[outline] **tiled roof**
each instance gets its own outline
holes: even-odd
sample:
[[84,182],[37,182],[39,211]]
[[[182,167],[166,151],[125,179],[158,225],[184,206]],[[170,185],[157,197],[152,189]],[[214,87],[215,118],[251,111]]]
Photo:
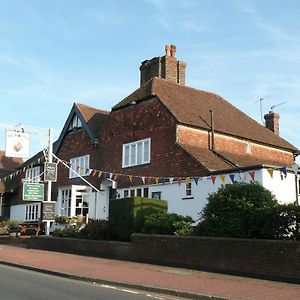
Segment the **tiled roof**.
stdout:
[[264,165],[269,165],[278,166],[278,161],[267,157],[261,158],[256,157],[251,155],[240,155],[236,153],[231,153],[224,151],[213,151],[207,148],[200,147],[192,145],[184,144],[179,143],[179,145],[189,153],[197,160],[210,172],[230,169],[236,167],[240,168],[249,166]]
[[113,107],[113,110],[121,109],[132,104],[132,102],[137,103],[156,96],[170,111],[178,121],[180,123],[204,129],[210,130],[210,111],[213,111],[214,117],[214,127],[216,132],[258,142],[262,144],[269,145],[289,150],[293,152],[298,152],[299,150],[285,140],[275,134],[242,112],[227,101],[215,94],[173,83],[165,79],[154,77],[119,103]]
[[96,109],[92,107],[83,104],[77,103],[75,103],[75,104],[83,117],[88,126],[93,132],[95,137],[98,137],[109,115],[109,112],[107,111]]

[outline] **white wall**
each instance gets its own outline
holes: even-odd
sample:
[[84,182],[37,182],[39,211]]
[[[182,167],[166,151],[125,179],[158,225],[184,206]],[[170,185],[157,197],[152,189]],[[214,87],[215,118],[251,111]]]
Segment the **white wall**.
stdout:
[[[212,182],[211,176],[199,178],[197,185],[193,179],[192,182],[192,196],[185,196],[185,184],[184,180],[180,185],[176,182],[169,184],[160,184],[148,186],[146,185],[142,187],[149,187],[149,196],[150,198],[153,192],[161,192],[161,199],[168,201],[168,212],[191,216],[195,220],[199,219],[199,214],[207,203],[207,199],[210,194],[217,191],[223,184],[230,184],[232,181],[229,175],[234,176],[234,181],[243,182],[251,182],[252,178],[249,173],[251,172],[255,172],[254,180],[261,184],[272,192],[280,203],[292,203],[296,201],[295,190],[295,176],[293,172],[288,172],[286,177],[281,180],[280,171],[278,170],[274,170],[272,179],[267,169],[261,169],[257,170],[250,170],[239,172],[235,172],[224,174],[216,175],[215,183]],[[122,198],[124,194],[124,189],[118,189],[117,191]],[[129,187],[131,189],[142,188],[140,186],[136,187]]]
[[263,186],[271,191],[276,197],[279,203],[283,204],[284,203],[294,203],[296,200],[295,177],[295,175],[293,172],[289,172],[285,175],[279,170],[274,170],[272,178],[267,169],[263,169],[262,176],[262,182]]

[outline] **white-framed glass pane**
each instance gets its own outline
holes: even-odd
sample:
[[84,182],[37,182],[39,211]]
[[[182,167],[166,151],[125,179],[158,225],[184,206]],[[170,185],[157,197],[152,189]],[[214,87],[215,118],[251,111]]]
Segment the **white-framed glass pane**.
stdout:
[[141,142],[137,143],[137,165],[139,165],[143,163],[143,154],[142,156],[143,150],[143,144],[144,143]]
[[130,165],[136,165],[136,144],[132,144],[131,146],[130,161]]
[[145,140],[147,141],[144,141],[144,163],[150,162],[150,145],[149,140]]
[[124,146],[124,166],[129,166],[129,145],[125,145],[127,146]]

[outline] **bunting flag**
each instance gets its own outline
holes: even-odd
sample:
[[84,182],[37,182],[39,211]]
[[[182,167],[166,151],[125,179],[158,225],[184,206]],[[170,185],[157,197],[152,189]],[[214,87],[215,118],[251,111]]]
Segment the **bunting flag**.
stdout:
[[[68,168],[68,166],[75,170],[80,174],[86,173],[91,176],[95,176],[98,174],[99,179],[104,173],[106,179],[107,178],[111,179],[115,181],[121,177],[128,177],[131,183],[134,178],[139,180],[146,184],[146,183],[151,184],[154,182],[157,184],[161,183],[164,184],[168,183],[173,184],[175,179],[180,187],[183,180],[188,184],[194,181],[197,186],[199,181],[204,179],[211,180],[213,184],[215,184],[218,176],[213,175],[206,177],[191,176],[183,177],[157,177],[143,176],[123,174],[119,174],[111,172],[99,170],[91,169],[86,169],[80,166],[71,165],[70,162],[66,161],[56,158],[57,162],[63,162],[65,167]],[[35,162],[31,162],[30,165],[24,167],[0,179],[1,182],[6,182],[7,180],[11,180],[16,176],[25,172],[28,168],[40,163],[46,159],[42,158],[38,158]],[[238,171],[238,175],[242,181],[247,181],[248,173],[254,182],[256,176],[255,171],[245,172]],[[270,176],[273,178],[274,172],[276,170],[287,176],[287,167],[275,168],[275,169],[270,167],[267,170]],[[297,176],[299,169],[298,164],[294,163],[291,167],[293,171]],[[219,175],[221,181],[224,185],[226,181],[226,175]],[[235,178],[237,174],[228,174],[229,177],[234,184]]]
[[213,184],[215,184],[216,178],[216,176],[212,176],[210,177]]
[[249,172],[250,178],[251,176],[252,181],[255,181],[255,171],[251,171],[253,172]]
[[297,175],[298,174],[299,166],[295,161],[291,167],[295,175]]
[[283,167],[279,170],[286,176],[287,176],[287,168],[285,167]]
[[177,180],[179,187],[181,185],[182,179],[181,177],[178,177]]
[[222,183],[224,184],[225,182],[225,175],[221,175],[220,178]]
[[196,185],[198,185],[198,183],[199,177],[195,177],[193,178]]
[[271,177],[272,178],[273,178],[273,174],[274,170],[273,168],[268,168],[267,170]]

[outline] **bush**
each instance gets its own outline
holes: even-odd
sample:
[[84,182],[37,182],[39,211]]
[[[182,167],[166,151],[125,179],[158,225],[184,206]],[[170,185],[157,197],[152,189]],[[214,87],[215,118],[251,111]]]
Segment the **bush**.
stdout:
[[[207,205],[206,205],[201,214],[201,221],[197,228],[197,232],[201,235],[227,237],[250,238],[254,238],[266,236],[268,231],[271,227],[266,225],[262,226],[263,220],[268,210],[274,210],[278,205],[277,201],[270,191],[269,191],[257,183],[235,183],[222,186],[218,191],[209,196]],[[270,214],[269,222],[273,222],[270,217],[274,214]]]
[[4,220],[0,222],[0,235],[8,235],[9,233],[9,229],[15,227],[17,227],[19,225],[20,221],[16,220],[11,220],[7,219],[9,220]]
[[52,236],[58,237],[62,237],[79,238],[80,236],[80,226],[68,225],[65,228],[61,229],[56,229],[52,232]]
[[113,233],[111,229],[108,221],[104,220],[96,220],[90,219],[88,224],[86,224],[84,228],[80,231],[80,237],[83,238],[91,239],[110,240],[113,235]]
[[251,231],[253,237],[257,238],[270,239],[274,239],[295,240],[297,237],[300,221],[300,207],[296,205],[292,204],[286,205],[278,205],[274,207],[258,210],[254,217],[252,224]]
[[130,198],[115,199],[110,201],[110,211],[109,215],[110,217],[109,222],[115,233],[115,239],[125,241],[129,241],[132,233],[137,232],[141,232],[141,227],[142,229],[144,223],[145,217],[154,213],[159,213],[167,211],[167,201],[157,199],[153,199],[140,197],[132,197]]
[[191,224],[194,222],[192,218],[188,216],[185,217],[174,213],[162,213],[158,214],[153,214],[146,217],[144,224],[141,231],[148,234],[160,234],[173,235],[175,234],[180,235],[191,235],[193,230]]

